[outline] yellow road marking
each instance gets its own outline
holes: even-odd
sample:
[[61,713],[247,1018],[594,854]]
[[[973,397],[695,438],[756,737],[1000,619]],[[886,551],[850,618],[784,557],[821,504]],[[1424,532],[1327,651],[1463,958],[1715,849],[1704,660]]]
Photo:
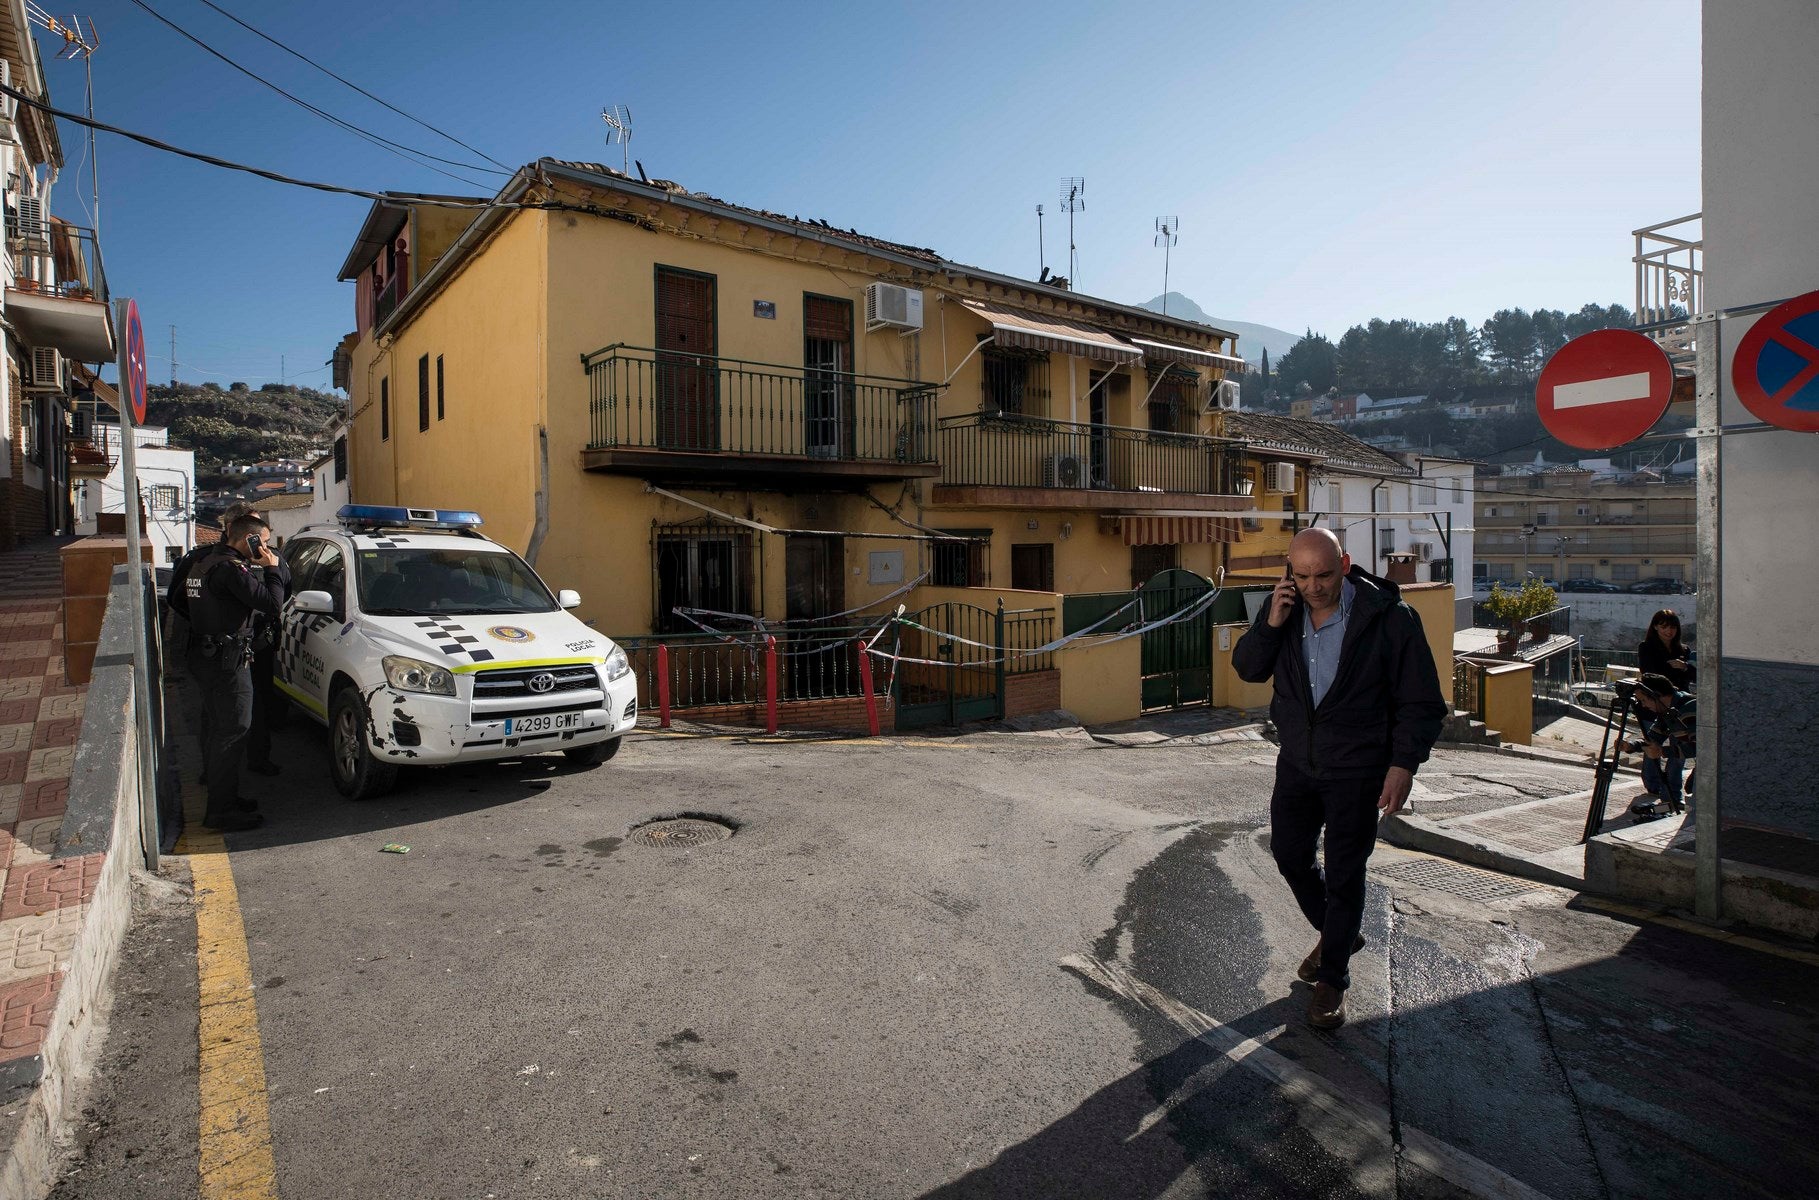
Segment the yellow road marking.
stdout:
[[266,1083],[245,931],[229,857],[222,836],[202,828],[199,788],[185,786],[186,829],[175,851],[189,856],[197,913],[200,1028],[199,1045],[199,1155],[201,1200],[273,1200],[277,1195]]

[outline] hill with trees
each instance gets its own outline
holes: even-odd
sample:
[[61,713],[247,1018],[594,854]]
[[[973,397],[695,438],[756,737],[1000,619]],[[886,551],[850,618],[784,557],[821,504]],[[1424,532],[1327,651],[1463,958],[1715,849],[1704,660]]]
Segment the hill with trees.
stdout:
[[[1364,392],[1378,399],[1421,394],[1432,402],[1407,415],[1370,424],[1370,436],[1399,437],[1439,452],[1492,461],[1531,459],[1539,452],[1550,461],[1573,461],[1586,453],[1552,440],[1541,426],[1533,401],[1535,382],[1547,359],[1570,339],[1603,328],[1633,328],[1633,316],[1625,306],[1588,304],[1577,311],[1504,309],[1477,326],[1457,317],[1437,322],[1374,319],[1348,329],[1336,343],[1309,330],[1287,353],[1248,372],[1242,383],[1241,404],[1264,411],[1288,412],[1295,397]],[[1499,399],[1516,401],[1516,413],[1454,418],[1443,412],[1443,405]],[[1670,414],[1663,427],[1684,427],[1687,419]],[[1626,452],[1653,455],[1658,446]]]
[[166,427],[172,444],[196,450],[198,476],[217,476],[228,463],[246,463],[275,458],[297,458],[328,444],[327,425],[343,411],[345,400],[336,394],[269,382],[256,388],[238,381],[225,388],[211,382],[202,384],[154,385],[147,388],[147,424]]

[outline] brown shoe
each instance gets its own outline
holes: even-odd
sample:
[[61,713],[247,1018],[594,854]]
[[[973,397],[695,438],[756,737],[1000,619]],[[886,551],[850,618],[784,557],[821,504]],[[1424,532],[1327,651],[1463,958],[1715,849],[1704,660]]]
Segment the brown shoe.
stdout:
[[1308,1017],[1311,1027],[1320,1030],[1334,1030],[1342,1026],[1346,1020],[1344,992],[1323,981],[1315,984],[1308,1008]]
[[[1297,978],[1306,983],[1313,984],[1317,982],[1317,972],[1321,962],[1324,938],[1317,940],[1313,949],[1300,965],[1297,971]],[[1365,940],[1360,934],[1354,942],[1353,950],[1354,954],[1363,948]]]

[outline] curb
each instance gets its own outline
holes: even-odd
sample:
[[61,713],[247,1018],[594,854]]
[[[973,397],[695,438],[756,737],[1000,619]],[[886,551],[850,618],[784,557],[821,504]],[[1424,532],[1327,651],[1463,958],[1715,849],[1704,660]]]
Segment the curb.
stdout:
[[1578,892],[1588,891],[1585,880],[1537,863],[1526,853],[1506,844],[1489,839],[1460,836],[1417,814],[1400,812],[1384,819],[1379,828],[1379,837],[1394,846],[1423,852]]

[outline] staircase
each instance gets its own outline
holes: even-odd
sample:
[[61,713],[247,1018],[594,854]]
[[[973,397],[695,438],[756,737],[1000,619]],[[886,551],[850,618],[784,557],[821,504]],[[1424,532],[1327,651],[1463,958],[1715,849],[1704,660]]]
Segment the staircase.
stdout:
[[1498,731],[1490,729],[1484,722],[1475,718],[1468,712],[1454,711],[1446,718],[1440,738],[1441,742],[1488,745],[1500,744],[1500,735]]

